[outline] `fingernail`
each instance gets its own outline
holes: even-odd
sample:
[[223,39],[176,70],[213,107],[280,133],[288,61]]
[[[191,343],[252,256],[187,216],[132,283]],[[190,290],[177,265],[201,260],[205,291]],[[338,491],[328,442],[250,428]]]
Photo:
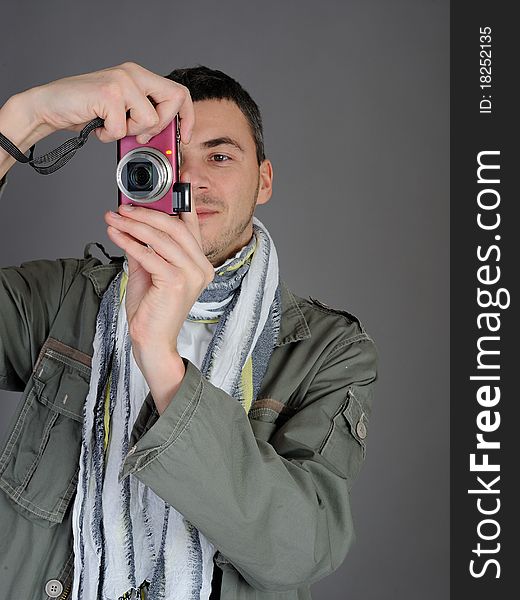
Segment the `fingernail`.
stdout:
[[130,211],[134,210],[135,207],[131,205],[127,205],[125,204],[120,206],[120,209],[126,212],[126,211]]
[[122,216],[117,213],[113,211],[109,211],[111,217],[120,218],[122,218],[120,217]]

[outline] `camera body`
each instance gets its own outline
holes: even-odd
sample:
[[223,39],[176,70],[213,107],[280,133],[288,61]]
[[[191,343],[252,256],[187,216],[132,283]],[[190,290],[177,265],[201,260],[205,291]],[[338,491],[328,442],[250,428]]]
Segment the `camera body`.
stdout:
[[180,139],[179,120],[177,115],[172,122],[157,135],[151,138],[147,144],[139,144],[136,140],[136,136],[127,136],[117,141],[117,160],[116,179],[119,190],[118,197],[118,205],[127,204],[149,208],[173,215],[179,212],[189,212],[191,208],[191,201],[190,184],[181,182],[179,177],[180,157],[179,149]]

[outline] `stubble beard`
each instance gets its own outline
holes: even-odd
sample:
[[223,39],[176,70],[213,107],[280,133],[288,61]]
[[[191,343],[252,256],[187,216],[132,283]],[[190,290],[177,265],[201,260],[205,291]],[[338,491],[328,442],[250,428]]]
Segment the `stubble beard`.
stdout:
[[[258,196],[260,181],[260,177],[258,177],[256,189],[254,196],[251,201],[249,213],[246,217],[236,224],[229,231],[223,231],[215,240],[202,240],[202,248],[206,258],[216,266],[220,265],[228,258],[239,250],[239,248],[234,249],[238,240],[246,229],[251,223],[254,213]],[[244,244],[250,241],[246,240]]]

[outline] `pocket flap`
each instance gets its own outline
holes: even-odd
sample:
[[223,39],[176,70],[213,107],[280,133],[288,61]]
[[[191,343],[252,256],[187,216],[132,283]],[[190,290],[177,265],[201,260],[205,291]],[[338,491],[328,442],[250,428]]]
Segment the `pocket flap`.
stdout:
[[348,391],[348,401],[343,411],[343,415],[349,424],[351,432],[355,439],[359,442],[363,449],[363,457],[365,457],[366,449],[366,439],[368,432],[368,417],[361,404],[350,388]]
[[37,396],[40,401],[51,409],[81,422],[83,421],[83,411],[85,399],[88,393],[90,378],[90,368],[70,358],[49,350],[42,356],[35,373],[34,380]]

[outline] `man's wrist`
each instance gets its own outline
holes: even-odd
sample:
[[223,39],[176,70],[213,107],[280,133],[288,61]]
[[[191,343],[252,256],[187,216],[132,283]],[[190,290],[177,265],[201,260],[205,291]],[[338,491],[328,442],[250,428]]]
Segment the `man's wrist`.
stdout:
[[147,382],[156,407],[160,415],[165,411],[180,387],[186,371],[182,357],[177,353],[172,354],[164,355],[152,365],[139,365],[140,361],[136,360]]
[[54,132],[53,128],[39,119],[36,109],[38,92],[38,88],[32,88],[26,91],[16,94],[9,98],[1,110],[0,132],[10,139],[24,154],[28,151],[30,147],[38,142],[42,139]]

